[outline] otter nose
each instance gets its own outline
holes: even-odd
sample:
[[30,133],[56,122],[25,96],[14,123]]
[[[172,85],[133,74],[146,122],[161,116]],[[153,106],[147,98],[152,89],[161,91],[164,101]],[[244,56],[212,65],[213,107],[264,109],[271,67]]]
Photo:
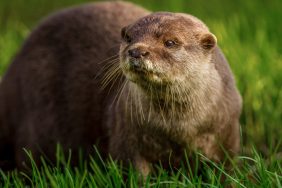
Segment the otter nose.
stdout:
[[132,57],[135,58],[139,58],[144,57],[149,55],[149,52],[148,52],[144,50],[142,50],[138,48],[136,48],[128,50],[128,54]]

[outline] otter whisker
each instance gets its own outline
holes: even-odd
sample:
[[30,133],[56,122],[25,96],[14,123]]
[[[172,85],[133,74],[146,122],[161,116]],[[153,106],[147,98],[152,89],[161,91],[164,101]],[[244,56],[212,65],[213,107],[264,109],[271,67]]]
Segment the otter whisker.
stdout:
[[133,99],[136,99],[132,96],[134,96],[134,90],[133,92],[134,88],[133,90],[131,85],[130,87],[132,88],[129,89],[130,95],[130,99],[131,99],[130,103],[131,107],[130,109],[131,123],[135,123],[133,121],[133,111],[134,105],[133,101],[136,101]]
[[115,96],[111,104],[112,104],[113,107],[115,103],[117,105],[118,105],[117,100],[122,92],[123,89],[126,83],[127,82],[123,82],[122,86],[119,86]]
[[115,58],[111,60],[110,60],[105,63],[104,64],[103,66],[102,64],[102,68],[104,68],[104,69],[118,62],[119,62],[119,58]]
[[169,105],[168,107],[170,100],[170,86],[167,86],[165,92],[164,103],[165,103],[164,107],[165,105],[165,108],[169,108]]
[[100,70],[99,73],[104,72],[102,71],[106,71],[112,67],[112,66],[119,65],[119,59],[117,58],[118,59],[114,59],[108,62],[106,63],[108,64],[103,65]]
[[123,76],[119,74],[115,74],[114,76],[113,74],[113,77],[107,81],[107,82],[102,85],[101,89],[104,90],[109,86],[108,92],[110,92],[113,87],[117,81],[118,79],[119,78]]
[[118,68],[119,67],[114,67],[110,70],[109,70],[103,79],[101,83],[102,83],[102,87],[103,89],[108,86],[108,84],[112,81],[117,78],[118,74],[119,76],[121,72]]
[[[132,114],[128,112],[130,111],[129,110],[131,106],[130,103],[132,101],[128,101],[131,100],[130,95],[130,89],[128,89],[127,92],[127,94],[125,100],[125,106],[124,106],[126,114]],[[127,82],[126,84],[128,88],[129,86],[128,81],[128,80],[124,81]],[[132,117],[130,115],[131,123],[134,123],[132,121]]]
[[102,89],[105,89],[112,80],[114,84],[115,80],[116,81],[118,76],[121,76],[122,72],[119,67],[119,65],[115,65],[113,66],[106,72],[104,77],[101,83],[102,83]]
[[143,102],[141,100],[141,96],[140,92],[138,96],[139,99],[139,103],[141,116],[142,120],[141,118],[141,122],[142,124],[144,120],[145,122],[145,116],[143,108]]
[[124,81],[123,80],[123,85],[118,97],[117,102],[117,104],[118,106],[121,99],[121,97],[125,89],[127,84],[128,84],[128,80]]
[[119,66],[119,61],[120,60],[116,59],[114,60],[113,60],[107,64],[102,67],[101,68],[99,72],[100,74],[106,72],[107,75],[107,73],[110,69],[114,67]]
[[114,58],[116,59],[109,60],[106,64],[105,62],[105,66],[104,64],[97,73],[94,78],[96,79],[100,76],[103,76],[103,73],[109,69],[111,67],[116,64],[120,64],[117,62],[119,62],[119,58]]
[[131,109],[130,107],[131,111],[130,112],[131,122],[133,125],[133,103],[132,102],[133,100],[132,87],[130,84],[128,84],[130,88],[129,90],[130,96],[130,98],[131,102],[130,100]]
[[147,116],[147,124],[150,120],[152,111],[152,100],[153,94],[152,87],[151,83],[148,83],[145,90],[146,90],[146,98],[149,102],[149,106],[146,110],[146,112],[148,112],[146,116]]
[[180,114],[179,112],[178,116],[184,115],[182,114],[183,112],[183,102],[182,102],[184,99],[183,94],[181,93],[179,85],[177,85],[175,89],[175,90],[177,101],[175,101],[175,103],[178,102],[179,106],[179,110]]
[[120,56],[119,55],[119,54],[115,54],[115,55],[109,57],[97,63],[100,64],[107,62],[109,60],[115,59]]
[[171,98],[170,102],[171,114],[171,118],[174,118],[175,116],[175,99],[176,101],[175,96],[175,89],[174,88],[172,89],[171,85],[170,87]]
[[134,116],[138,119],[137,120],[138,125],[141,125],[141,122],[139,122],[139,111],[138,107],[139,109],[138,102],[138,94],[137,89],[138,88],[134,87],[134,96],[133,94],[134,98],[134,104],[136,116]]
[[153,96],[152,86],[153,85],[149,84],[150,99],[149,109],[148,118],[148,123],[150,121],[152,110],[152,104],[153,98],[152,100]]
[[160,94],[156,94],[158,106],[159,108],[160,114],[162,118],[164,124],[166,125],[167,124],[166,119],[164,113],[165,113],[164,110],[165,110],[161,105],[161,101],[159,95]]

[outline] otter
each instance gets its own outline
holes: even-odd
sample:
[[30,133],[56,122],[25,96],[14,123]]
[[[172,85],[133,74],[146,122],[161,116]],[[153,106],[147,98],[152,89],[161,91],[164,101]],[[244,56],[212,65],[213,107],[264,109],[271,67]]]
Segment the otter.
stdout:
[[[239,123],[242,101],[229,66],[217,43],[215,35],[211,33],[206,25],[196,17],[181,13],[157,12],[144,17],[123,28],[121,33],[123,41],[120,48],[120,63],[119,68],[125,77],[123,90],[115,107],[115,123],[111,121],[108,125],[114,125],[110,138],[110,152],[112,156],[126,160],[130,156],[136,168],[146,176],[150,171],[150,163],[161,161],[175,166],[182,160],[185,153],[200,151],[209,159],[216,162],[223,161],[227,154],[231,158],[239,152],[240,144]],[[113,76],[113,71],[108,72]],[[121,116],[121,108],[123,113]]]
[[104,2],[86,5],[61,11],[44,20],[31,34],[9,68],[0,85],[0,120],[1,138],[0,155],[5,160],[12,158],[12,164],[20,168],[27,159],[22,147],[31,150],[36,162],[42,154],[54,162],[56,143],[60,144],[66,153],[71,147],[74,158],[80,149],[87,155],[92,153],[94,143],[104,157],[110,156],[127,164],[131,163],[144,177],[152,171],[150,165],[160,161],[176,165],[182,160],[185,152],[189,153],[199,151],[209,159],[218,162],[223,161],[226,153],[232,157],[238,153],[240,148],[239,121],[242,101],[229,66],[217,43],[216,37],[201,20],[193,16],[182,13],[158,12],[152,13],[138,6],[125,2]]

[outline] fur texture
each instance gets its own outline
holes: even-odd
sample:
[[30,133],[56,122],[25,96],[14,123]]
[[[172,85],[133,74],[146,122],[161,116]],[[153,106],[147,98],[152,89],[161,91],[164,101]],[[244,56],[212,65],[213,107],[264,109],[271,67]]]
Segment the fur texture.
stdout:
[[[36,161],[42,153],[52,161],[55,160],[56,143],[60,143],[66,151],[72,147],[74,162],[80,147],[88,155],[93,149],[93,145],[99,142],[99,150],[104,154],[107,150],[108,137],[105,123],[108,118],[105,106],[109,106],[118,88],[114,86],[110,92],[101,88],[101,80],[109,62],[117,56],[121,39],[120,34],[121,28],[148,14],[149,12],[142,8],[127,2],[104,2],[102,3],[94,3],[63,10],[48,17],[32,32],[10,66],[0,85],[0,155],[1,161],[5,161],[5,166],[12,166],[22,167],[26,157],[22,147],[32,150]],[[11,163],[7,163],[8,158]]]
[[200,20],[190,15],[185,14],[160,12],[151,14],[140,7],[124,2],[111,2],[86,5],[61,11],[44,20],[31,34],[4,77],[0,87],[0,155],[3,162],[11,158],[11,164],[21,167],[26,160],[22,147],[32,150],[36,160],[43,154],[54,162],[56,143],[60,143],[66,151],[72,147],[74,162],[80,147],[87,155],[93,151],[93,143],[97,145],[103,156],[109,155],[126,163],[130,161],[144,176],[150,172],[150,163],[161,161],[177,166],[182,159],[184,151],[191,152],[199,150],[211,160],[220,161],[224,159],[224,149],[233,157],[239,150],[239,119],[241,108],[241,100],[228,64],[216,43],[216,38]]

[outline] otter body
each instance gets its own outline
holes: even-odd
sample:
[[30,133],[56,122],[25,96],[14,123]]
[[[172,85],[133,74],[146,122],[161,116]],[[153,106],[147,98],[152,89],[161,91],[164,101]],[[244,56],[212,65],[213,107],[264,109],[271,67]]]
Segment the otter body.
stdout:
[[172,156],[171,163],[176,165],[181,161],[184,151],[200,151],[211,160],[220,161],[224,159],[224,149],[233,157],[239,150],[239,119],[241,108],[241,100],[228,64],[216,43],[216,38],[200,20],[187,14],[169,13],[152,13],[131,4],[122,2],[93,4],[66,10],[52,16],[46,20],[32,33],[11,65],[0,86],[0,118],[1,140],[0,153],[4,161],[11,156],[16,166],[21,166],[26,159],[22,147],[29,148],[37,159],[42,153],[53,161],[56,144],[60,143],[65,150],[72,148],[75,154],[80,148],[88,155],[93,150],[93,145],[97,144],[99,150],[104,156],[110,154],[113,158],[127,162],[130,161],[144,176],[150,172],[150,163],[167,160]]
[[101,90],[101,82],[103,75],[103,70],[114,57],[118,57],[119,47],[121,39],[120,34],[121,28],[148,14],[146,10],[130,3],[120,2],[105,2],[88,4],[60,11],[45,19],[30,35],[10,66],[0,85],[0,156],[5,161],[12,159],[18,167],[22,166],[22,161],[26,161],[26,155],[22,148],[30,149],[33,153],[36,161],[41,154],[54,161],[56,144],[60,143],[64,149],[72,148],[74,158],[80,148],[87,153],[93,151],[93,145],[99,142],[101,153],[107,152],[107,132],[105,124],[107,120],[107,107],[111,102],[117,88],[113,87],[110,94],[107,90]]

